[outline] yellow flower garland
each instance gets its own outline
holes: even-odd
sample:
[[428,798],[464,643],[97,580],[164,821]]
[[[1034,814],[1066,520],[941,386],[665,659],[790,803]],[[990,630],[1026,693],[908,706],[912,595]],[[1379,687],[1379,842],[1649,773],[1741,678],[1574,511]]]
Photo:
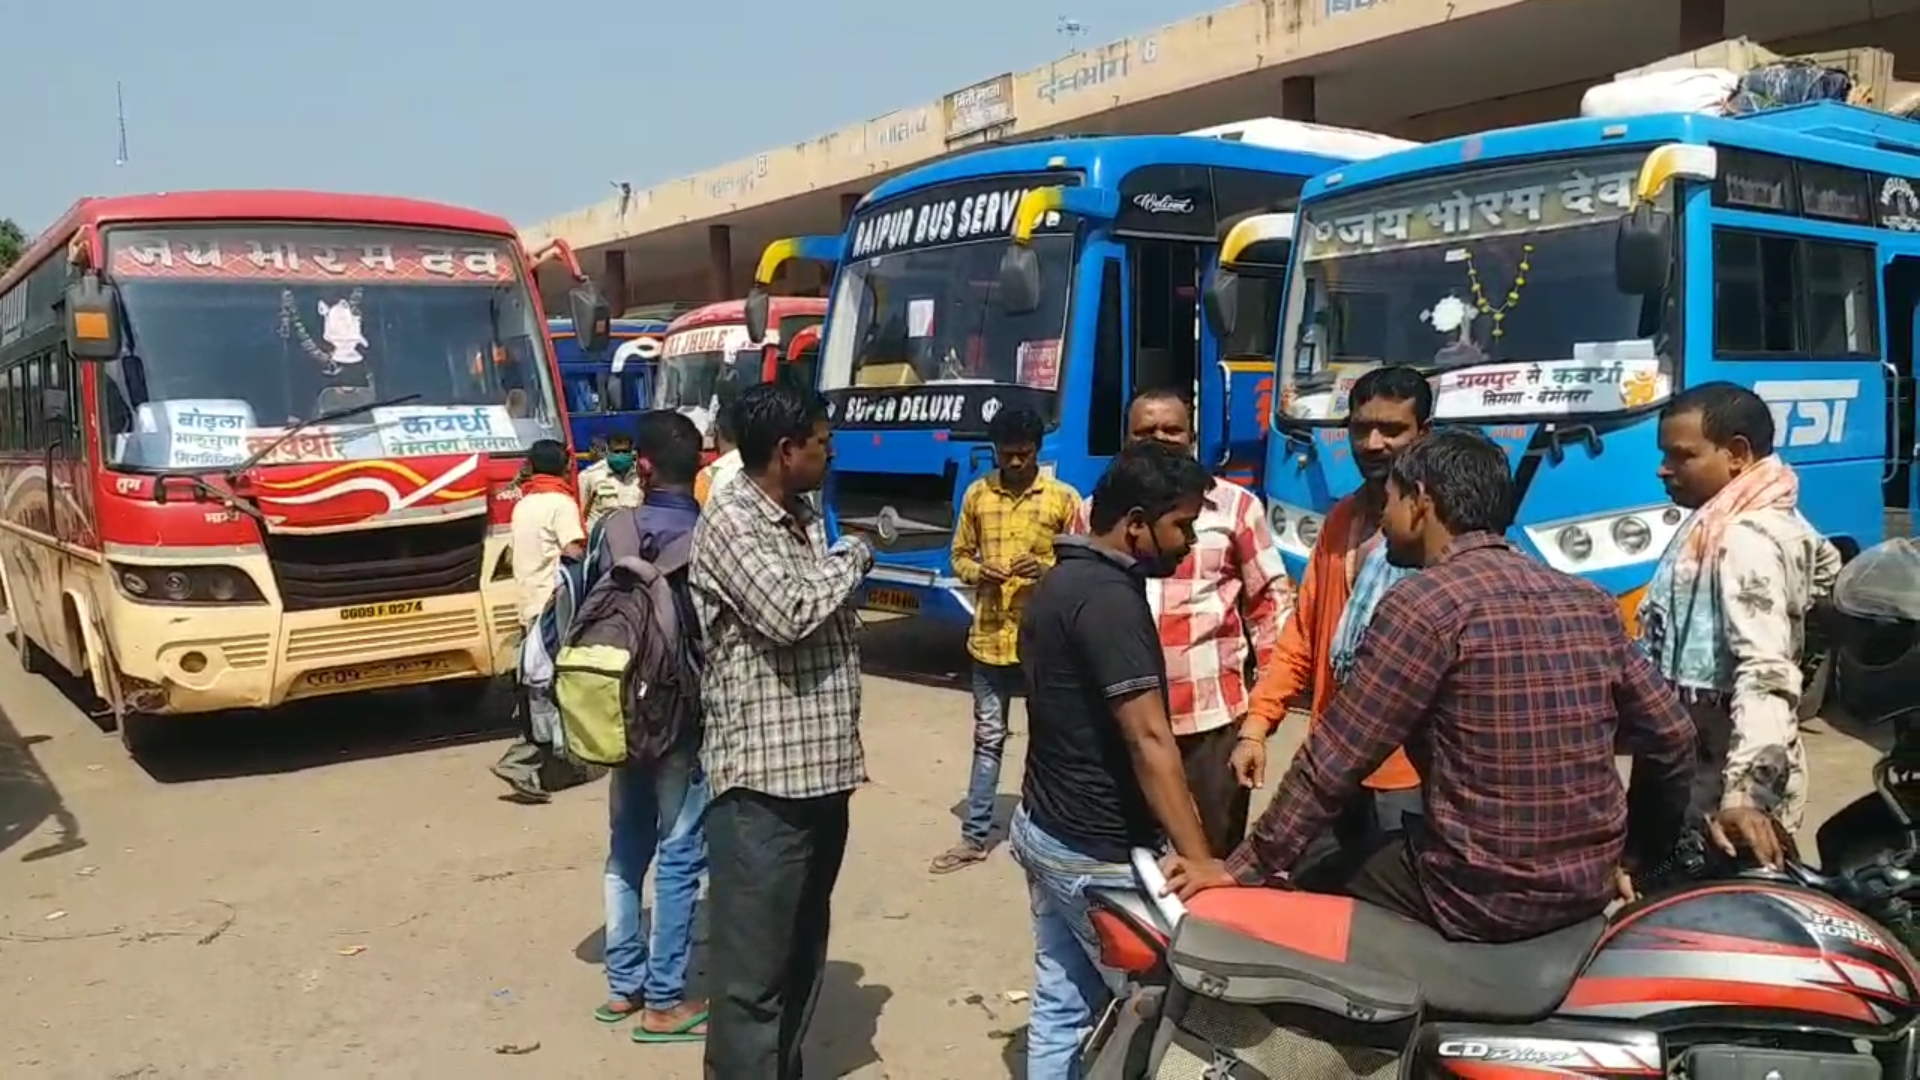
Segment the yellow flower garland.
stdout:
[[1466,266],[1470,284],[1471,295],[1476,308],[1482,313],[1490,316],[1493,323],[1491,337],[1498,338],[1504,335],[1502,324],[1508,312],[1517,306],[1531,268],[1531,256],[1535,249],[1533,244],[1522,244],[1522,257],[1519,262],[1513,284],[1500,307],[1495,308],[1486,300],[1483,287],[1471,251],[1466,252]]

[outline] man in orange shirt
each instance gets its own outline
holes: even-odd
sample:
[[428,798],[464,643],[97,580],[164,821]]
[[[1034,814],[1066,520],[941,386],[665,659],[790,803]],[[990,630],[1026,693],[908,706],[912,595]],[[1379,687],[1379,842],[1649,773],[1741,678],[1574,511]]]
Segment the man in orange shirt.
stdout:
[[[1429,429],[1434,395],[1426,378],[1413,367],[1395,366],[1370,370],[1355,382],[1349,395],[1347,423],[1349,449],[1364,481],[1359,490],[1334,504],[1308,558],[1292,614],[1267,665],[1259,674],[1230,762],[1240,783],[1252,789],[1264,784],[1268,738],[1286,715],[1288,702],[1303,691],[1311,689],[1311,716],[1318,721],[1340,682],[1335,655],[1343,617],[1363,566],[1379,545],[1379,527],[1388,470],[1394,456]],[[1365,853],[1380,833],[1402,830],[1405,817],[1421,815],[1420,779],[1403,750],[1398,750],[1364,782],[1365,793],[1342,810],[1326,843],[1315,844],[1305,859],[1338,874],[1339,855]],[[1386,566],[1369,567],[1369,580],[1377,581]],[[1368,594],[1367,603],[1377,602],[1378,595]]]

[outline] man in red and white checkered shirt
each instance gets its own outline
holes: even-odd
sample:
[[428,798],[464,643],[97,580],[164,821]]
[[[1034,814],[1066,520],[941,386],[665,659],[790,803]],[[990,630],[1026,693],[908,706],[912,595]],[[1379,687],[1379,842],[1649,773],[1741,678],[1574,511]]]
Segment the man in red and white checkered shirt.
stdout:
[[[1266,666],[1293,605],[1293,589],[1259,499],[1240,485],[1216,478],[1195,528],[1194,547],[1171,577],[1147,579],[1146,587],[1167,661],[1168,712],[1182,751],[1189,785],[1215,854],[1223,858],[1245,837],[1251,792],[1237,781],[1229,761],[1248,707],[1249,639],[1257,665]],[[1191,410],[1175,391],[1144,392],[1132,402],[1128,415],[1128,442],[1158,441],[1190,453],[1196,445]],[[1086,533],[1090,503],[1082,502],[1074,531]]]

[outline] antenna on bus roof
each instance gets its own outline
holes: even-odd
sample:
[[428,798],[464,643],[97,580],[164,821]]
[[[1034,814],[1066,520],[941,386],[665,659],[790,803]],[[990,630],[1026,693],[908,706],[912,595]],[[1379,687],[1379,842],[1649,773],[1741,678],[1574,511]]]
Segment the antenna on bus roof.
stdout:
[[116,90],[118,133],[118,148],[116,160],[116,166],[125,166],[129,157],[126,116],[125,111],[123,85],[116,80]]

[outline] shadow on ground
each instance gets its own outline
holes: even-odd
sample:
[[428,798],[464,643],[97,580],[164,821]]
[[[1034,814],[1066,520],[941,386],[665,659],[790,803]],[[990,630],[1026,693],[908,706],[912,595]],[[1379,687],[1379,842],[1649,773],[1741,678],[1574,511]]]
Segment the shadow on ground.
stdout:
[[496,690],[477,700],[456,702],[429,687],[319,698],[270,712],[248,711],[170,718],[156,723],[150,746],[143,748],[138,763],[158,782],[171,783],[295,772],[316,767],[499,739],[514,733],[510,694]]
[[869,617],[865,624],[861,657],[863,674],[933,688],[970,692],[972,659],[966,651],[966,628],[945,626],[924,618]]
[[21,861],[37,861],[74,851],[86,846],[78,823],[34,755],[33,746],[46,740],[45,735],[24,739],[4,712],[0,712],[0,852],[7,852],[51,820],[57,833],[48,842],[21,855]]
[[[843,1077],[881,1060],[875,1046],[880,1016],[894,992],[888,986],[864,983],[865,969],[856,963],[830,960],[804,1053],[807,1075]],[[691,998],[708,998],[712,995],[707,964],[708,919],[704,898],[696,906],[687,992]],[[574,958],[596,966],[604,965],[605,947],[604,927],[596,927],[575,946]],[[643,933],[651,933],[651,907],[643,917]],[[603,1003],[599,1000],[580,1003],[583,1013]]]

